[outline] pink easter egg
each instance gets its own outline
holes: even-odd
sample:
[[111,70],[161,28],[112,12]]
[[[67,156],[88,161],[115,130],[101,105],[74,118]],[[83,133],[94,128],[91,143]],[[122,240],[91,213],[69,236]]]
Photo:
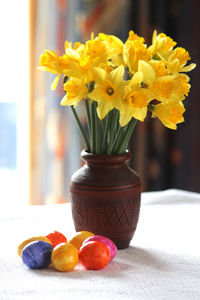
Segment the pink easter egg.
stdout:
[[117,248],[113,241],[108,238],[104,236],[99,235],[96,235],[92,236],[86,239],[83,243],[83,245],[87,243],[88,242],[94,241],[98,241],[104,243],[108,248],[110,252],[110,261],[116,256],[117,252]]

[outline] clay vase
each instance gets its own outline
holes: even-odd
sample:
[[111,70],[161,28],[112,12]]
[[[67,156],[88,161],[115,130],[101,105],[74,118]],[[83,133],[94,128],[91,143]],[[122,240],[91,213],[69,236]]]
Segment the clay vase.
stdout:
[[128,247],[133,236],[137,226],[140,208],[141,185],[140,180],[137,174],[127,166],[127,160],[130,159],[130,153],[127,151],[126,153],[118,155],[102,155],[87,153],[84,149],[81,153],[81,157],[86,163],[76,172],[72,175],[70,188],[72,211],[72,215],[76,231],[89,231],[95,234],[105,236],[111,239],[116,245],[118,249],[123,249]]

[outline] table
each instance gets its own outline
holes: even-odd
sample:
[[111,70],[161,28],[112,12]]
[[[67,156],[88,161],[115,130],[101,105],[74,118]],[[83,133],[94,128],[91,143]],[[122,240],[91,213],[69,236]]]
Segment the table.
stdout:
[[66,300],[75,299],[106,299],[167,300],[200,300],[200,245],[199,241],[200,219],[200,194],[178,190],[167,190],[160,192],[142,193],[142,200],[141,211],[137,230],[129,248],[118,252],[117,256],[107,267],[100,271],[91,271],[85,270],[79,264],[73,271],[65,273],[57,272],[50,267],[42,270],[31,270],[26,267],[16,253],[18,244],[28,237],[47,234],[54,230],[62,231],[69,239],[75,232],[73,227],[70,204],[60,204],[56,205],[17,207],[6,210],[0,212],[1,243],[0,254],[0,300],[47,299]]

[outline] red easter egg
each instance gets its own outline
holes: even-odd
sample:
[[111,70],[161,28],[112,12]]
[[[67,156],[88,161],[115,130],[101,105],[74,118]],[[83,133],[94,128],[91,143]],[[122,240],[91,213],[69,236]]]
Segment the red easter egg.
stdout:
[[55,232],[50,233],[47,235],[46,236],[50,241],[52,243],[53,247],[55,247],[59,244],[62,243],[67,243],[67,238],[61,233],[57,231],[53,231]]
[[103,268],[109,263],[110,259],[110,252],[107,246],[101,242],[97,241],[91,241],[81,246],[80,250],[79,251],[79,260],[84,267],[89,270],[99,270]]
[[82,243],[85,244],[92,241],[99,241],[103,243],[107,246],[110,251],[110,260],[111,260],[116,256],[117,252],[117,248],[115,244],[114,245],[113,241],[108,238],[104,236],[96,235],[93,236],[88,238]]

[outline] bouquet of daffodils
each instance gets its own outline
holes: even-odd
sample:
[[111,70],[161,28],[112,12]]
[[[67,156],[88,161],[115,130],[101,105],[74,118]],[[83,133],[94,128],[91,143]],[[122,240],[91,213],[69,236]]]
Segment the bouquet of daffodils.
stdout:
[[[74,115],[86,145],[87,151],[96,154],[119,154],[125,152],[130,138],[137,121],[144,121],[148,111],[153,118],[158,118],[167,128],[176,129],[178,124],[184,121],[183,114],[185,110],[183,101],[188,94],[190,89],[189,78],[185,73],[195,68],[195,64],[186,65],[190,57],[188,52],[182,47],[175,47],[177,43],[163,33],[159,34],[154,30],[151,46],[147,46],[142,38],[130,30],[129,36],[125,43],[115,36],[101,33],[96,37],[92,34],[90,39],[84,44],[77,42],[73,45],[66,40],[65,45],[65,53],[60,57],[52,50],[48,50],[41,55],[39,69],[51,72],[57,75],[51,86],[52,90],[55,89],[61,76],[63,76],[63,85],[65,94],[61,101],[61,105],[70,106]],[[87,116],[89,137],[84,131],[76,110],[79,102],[84,102]]]

